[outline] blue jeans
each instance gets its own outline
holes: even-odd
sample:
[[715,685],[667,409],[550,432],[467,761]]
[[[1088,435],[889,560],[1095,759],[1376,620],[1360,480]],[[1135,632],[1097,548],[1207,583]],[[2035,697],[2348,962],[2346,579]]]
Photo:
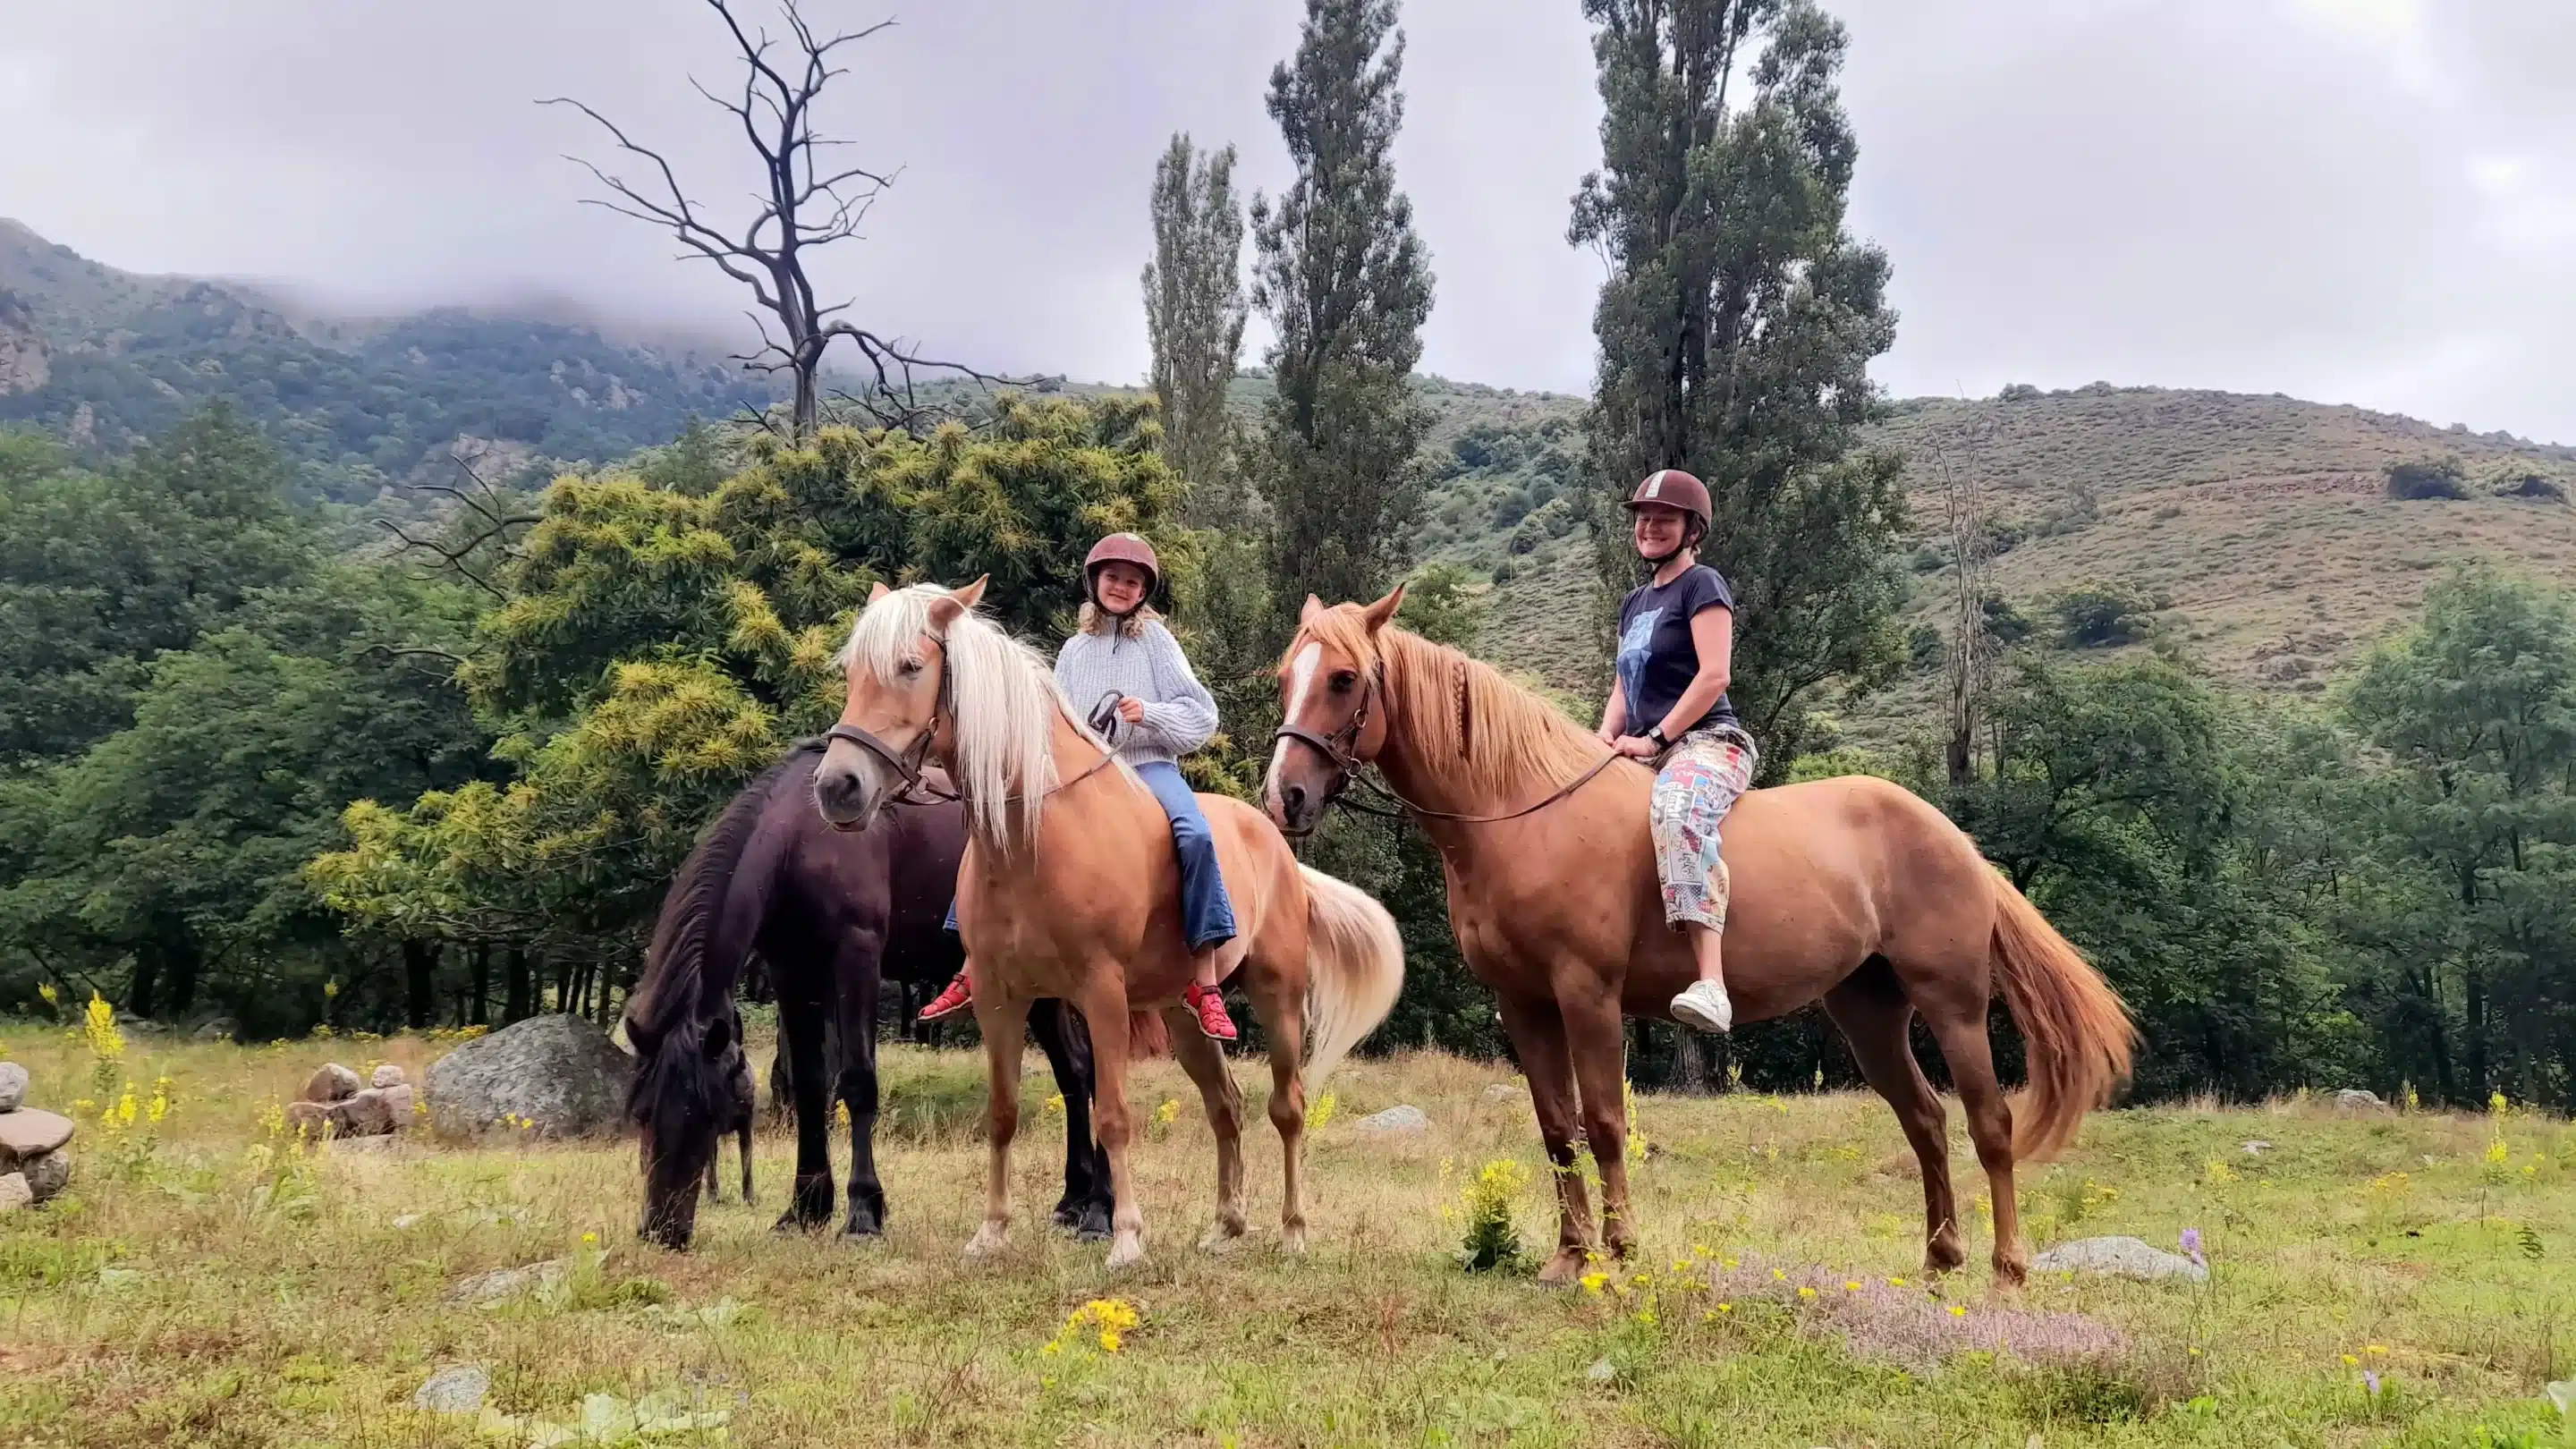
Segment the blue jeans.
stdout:
[[[1238,928],[1223,881],[1209,824],[1183,774],[1173,763],[1156,761],[1134,767],[1139,778],[1148,786],[1170,821],[1180,865],[1183,920],[1186,939],[1193,953],[1234,939]],[[954,901],[944,922],[950,933],[958,930]]]

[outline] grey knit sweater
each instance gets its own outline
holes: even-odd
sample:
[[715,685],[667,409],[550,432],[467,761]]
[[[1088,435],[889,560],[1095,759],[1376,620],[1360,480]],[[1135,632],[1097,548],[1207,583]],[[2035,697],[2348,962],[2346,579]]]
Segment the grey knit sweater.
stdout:
[[1199,682],[1176,640],[1160,621],[1148,619],[1136,637],[1079,631],[1064,642],[1055,665],[1055,679],[1078,717],[1087,719],[1111,690],[1144,702],[1144,719],[1139,725],[1118,720],[1108,736],[1118,755],[1131,765],[1173,761],[1202,747],[1217,729],[1218,715],[1211,693]]

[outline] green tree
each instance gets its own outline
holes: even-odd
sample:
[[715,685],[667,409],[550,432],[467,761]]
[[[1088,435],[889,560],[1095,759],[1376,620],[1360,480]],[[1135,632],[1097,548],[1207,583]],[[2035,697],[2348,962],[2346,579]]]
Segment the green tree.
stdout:
[[[1846,199],[1857,148],[1835,84],[1848,45],[1844,29],[1809,0],[1583,0],[1595,31],[1604,165],[1575,194],[1570,240],[1599,249],[1609,267],[1594,318],[1602,355],[1593,418],[1596,484],[1591,506],[1601,577],[1614,598],[1637,579],[1614,502],[1654,468],[1684,467],[1710,484],[1717,517],[1701,556],[1729,578],[1740,604],[1733,697],[1765,745],[1771,772],[1785,770],[1802,747],[1806,703],[1828,681],[1876,682],[1901,662],[1904,647],[1889,622],[1903,589],[1894,551],[1903,522],[1898,459],[1850,453],[1878,398],[1866,366],[1893,343],[1885,253],[1845,232]],[[1731,107],[1729,89],[1742,77],[1750,93]]]
[[1227,392],[1236,370],[1249,311],[1239,273],[1244,222],[1233,188],[1234,148],[1204,154],[1184,134],[1175,134],[1156,168],[1151,203],[1156,256],[1144,268],[1142,283],[1152,354],[1152,385],[1163,412],[1166,455],[1190,487],[1193,518],[1230,521],[1239,512],[1240,498],[1233,472]]
[[1256,196],[1251,213],[1258,257],[1254,298],[1271,320],[1277,338],[1267,354],[1275,385],[1252,462],[1254,478],[1275,514],[1271,552],[1274,602],[1288,620],[1309,593],[1330,601],[1377,596],[1402,564],[1427,477],[1416,454],[1431,420],[1410,384],[1434,287],[1426,255],[1414,231],[1409,200],[1396,188],[1392,150],[1402,119],[1400,80],[1403,45],[1395,0],[1308,0],[1298,51],[1272,73],[1268,102],[1295,169],[1295,182],[1275,201]]

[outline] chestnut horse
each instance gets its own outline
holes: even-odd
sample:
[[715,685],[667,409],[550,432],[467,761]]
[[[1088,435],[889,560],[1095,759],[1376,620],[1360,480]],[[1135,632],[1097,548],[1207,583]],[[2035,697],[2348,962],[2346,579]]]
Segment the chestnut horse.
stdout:
[[[1244,1233],[1239,1094],[1219,1049],[1179,1000],[1193,973],[1180,919],[1177,856],[1166,817],[1148,790],[1069,709],[1044,661],[974,611],[985,581],[952,592],[931,584],[874,593],[843,650],[847,703],[815,780],[816,803],[835,826],[862,826],[936,759],[965,800],[970,835],[957,886],[957,920],[974,970],[974,1010],[987,1050],[990,1091],[986,1211],[967,1253],[982,1256],[1005,1244],[1022,1024],[1036,999],[1067,999],[1092,1023],[1096,1131],[1108,1159],[1114,1200],[1112,1268],[1141,1259],[1144,1221],[1127,1154],[1133,1128],[1126,1090],[1131,1004],[1161,1009],[1180,1062],[1198,1087],[1218,1144],[1218,1215],[1202,1245],[1219,1247]],[[1265,1033],[1274,1083],[1267,1111],[1284,1144],[1283,1246],[1304,1246],[1300,1148],[1307,1080],[1319,1081],[1391,1010],[1402,985],[1402,944],[1391,916],[1356,888],[1301,866],[1261,811],[1227,796],[1201,795],[1240,933],[1219,951],[1219,974],[1237,970]]]
[[[1593,1238],[1587,1187],[1574,1169],[1576,1095],[1588,1144],[1626,1142],[1622,1015],[1669,1019],[1668,1000],[1696,976],[1687,938],[1665,925],[1647,819],[1653,772],[1633,760],[1608,761],[1597,738],[1487,665],[1391,626],[1402,588],[1371,605],[1308,603],[1279,671],[1285,719],[1267,776],[1266,805],[1283,830],[1306,832],[1362,763],[1374,763],[1443,856],[1453,931],[1474,973],[1492,989],[1524,1071],[1559,1193],[1560,1245],[1541,1276],[1559,1283],[1581,1272]],[[2127,1074],[2135,1035],[2123,1005],[2101,977],[1935,808],[1891,782],[1849,776],[1747,793],[1725,821],[1723,854],[1735,888],[1724,934],[1726,982],[1741,1022],[1777,1017],[1821,998],[1872,1086],[1891,1103],[1923,1170],[1930,1271],[1962,1263],[1942,1104],[1911,1054],[1908,1023],[1919,1012],[1946,1058],[1993,1194],[1997,1280],[2020,1283],[2028,1261],[2018,1233],[2014,1164],[2053,1155]],[[1996,1077],[1986,1020],[1997,985],[2028,1045],[2030,1090],[2017,1122]],[[1596,1152],[1607,1246],[1623,1257],[1633,1245],[1624,1154]]]

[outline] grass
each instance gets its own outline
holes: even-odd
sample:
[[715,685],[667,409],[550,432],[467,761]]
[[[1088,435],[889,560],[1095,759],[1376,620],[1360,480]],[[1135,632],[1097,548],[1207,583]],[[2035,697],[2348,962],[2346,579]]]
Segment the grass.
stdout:
[[[1246,1064],[1254,1239],[1229,1256],[1196,1251],[1214,1177],[1207,1133],[1173,1064],[1145,1065],[1134,1098],[1148,1122],[1184,1102],[1136,1151],[1152,1256],[1130,1274],[1041,1228],[1058,1162],[1043,1073],[1032,1058],[1014,1247],[995,1263],[960,1260],[980,1202],[967,1056],[890,1047],[882,1168],[892,1202],[891,1236],[873,1246],[771,1234],[790,1146],[763,1136],[760,1207],[714,1207],[686,1257],[636,1245],[633,1145],[490,1142],[299,1154],[262,1121],[324,1059],[421,1067],[442,1048],[413,1038],[246,1047],[135,1037],[121,1069],[132,1080],[173,1079],[169,1117],[113,1133],[85,1120],[74,1187],[52,1207],[0,1219],[0,1441],[73,1445],[453,1445],[529,1442],[530,1428],[413,1412],[412,1393],[442,1364],[485,1366],[499,1412],[568,1426],[593,1402],[722,1413],[730,1444],[1664,1444],[1691,1445],[2576,1444],[2540,1393],[2576,1370],[2576,1129],[2543,1118],[2339,1113],[2319,1101],[2108,1112],[2066,1163],[2029,1172],[2022,1197],[2038,1241],[2125,1232],[2169,1248],[2197,1227],[2215,1272],[2207,1288],[2041,1277],[2020,1294],[1995,1294],[1978,1265],[1931,1289],[1920,1283],[1919,1193],[1892,1117],[1873,1098],[1638,1098],[1642,1254],[1581,1290],[1544,1290],[1522,1272],[1466,1273],[1457,1264],[1469,1184],[1502,1180],[1518,1232],[1536,1250],[1554,1236],[1526,1103],[1503,1067],[1420,1054],[1357,1064],[1334,1084],[1337,1112],[1311,1147],[1312,1250],[1294,1261],[1276,1252],[1277,1148],[1256,1107],[1263,1078]],[[0,1052],[32,1069],[34,1103],[60,1105],[93,1091],[89,1051],[63,1028],[0,1028]],[[471,1275],[564,1259],[554,1286],[483,1307],[448,1297]],[[1430,1113],[1429,1134],[1393,1141],[1360,1135],[1359,1117],[1401,1101]],[[614,1443],[714,1443],[705,1424],[648,1439],[603,1428]],[[1979,1190],[1961,1140],[1963,1202]],[[1988,1248],[1972,1209],[1972,1263]]]

